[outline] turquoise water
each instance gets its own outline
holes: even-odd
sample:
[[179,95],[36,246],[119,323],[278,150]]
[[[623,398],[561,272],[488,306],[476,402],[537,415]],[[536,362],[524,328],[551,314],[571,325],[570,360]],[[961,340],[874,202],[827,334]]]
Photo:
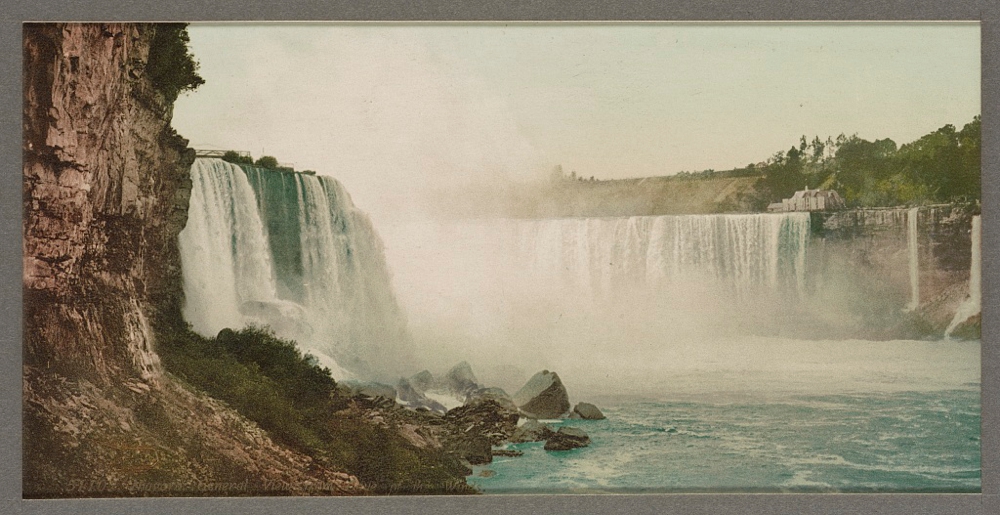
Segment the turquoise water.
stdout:
[[525,453],[517,458],[498,457],[490,465],[477,467],[468,481],[486,493],[757,491],[826,492],[978,492],[980,488],[980,399],[978,383],[965,383],[953,389],[926,391],[900,391],[822,395],[791,395],[778,400],[744,400],[718,403],[696,400],[671,402],[627,401],[603,407],[608,420],[598,421],[567,420],[560,423],[584,429],[592,438],[591,446],[561,453],[544,451],[541,442],[508,446]]

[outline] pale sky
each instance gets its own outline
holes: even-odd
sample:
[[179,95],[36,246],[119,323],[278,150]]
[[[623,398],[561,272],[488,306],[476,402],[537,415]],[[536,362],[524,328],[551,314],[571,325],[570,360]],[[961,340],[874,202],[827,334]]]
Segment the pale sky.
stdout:
[[818,24],[191,24],[191,46],[207,84],[177,100],[173,126],[197,148],[248,149],[255,158],[265,154],[342,180],[361,207],[377,213],[388,205],[400,206],[415,189],[500,177],[525,178],[545,176],[556,163],[587,177],[614,178],[673,174],[682,170],[727,169],[762,160],[797,143],[800,136],[854,134],[867,139],[891,138],[901,145],[950,122],[959,128],[980,113],[980,28],[974,23]]

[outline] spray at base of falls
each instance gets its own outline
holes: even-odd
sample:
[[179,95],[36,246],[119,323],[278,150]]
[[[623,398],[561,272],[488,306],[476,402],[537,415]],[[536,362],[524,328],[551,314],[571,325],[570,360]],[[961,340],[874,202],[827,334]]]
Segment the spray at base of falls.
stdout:
[[223,328],[241,328],[249,324],[268,325],[280,337],[296,340],[304,352],[310,351],[340,379],[353,373],[373,374],[405,358],[411,346],[404,316],[395,299],[380,240],[367,216],[355,207],[340,183],[329,177],[243,167],[217,159],[197,159],[191,169],[192,187],[188,224],[179,236],[185,295],[184,317],[201,335],[214,336]]
[[981,218],[978,214],[972,218],[971,239],[971,258],[969,282],[969,296],[959,307],[954,317],[945,332],[946,339],[961,324],[981,312]]
[[907,214],[907,245],[910,283],[911,291],[911,299],[906,308],[907,311],[912,311],[917,309],[920,304],[920,282],[918,221],[919,207],[914,207],[909,210]]

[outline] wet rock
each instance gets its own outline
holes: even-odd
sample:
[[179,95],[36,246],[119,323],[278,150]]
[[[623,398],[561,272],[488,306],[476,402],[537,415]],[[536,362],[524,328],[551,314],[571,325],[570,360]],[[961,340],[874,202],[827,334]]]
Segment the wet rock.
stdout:
[[524,424],[517,428],[507,441],[513,443],[521,443],[542,441],[546,440],[555,433],[549,425],[533,420],[529,420]]
[[414,389],[420,392],[425,392],[429,390],[434,386],[435,380],[434,376],[428,370],[424,370],[408,378],[409,382]]
[[606,418],[599,408],[592,404],[584,402],[580,402],[573,409],[573,411],[569,417],[575,419],[594,420],[602,420]]
[[501,406],[514,412],[518,411],[517,407],[510,396],[502,389],[493,387],[481,388],[468,394],[465,401],[465,405],[473,405],[488,400],[493,401],[501,405]]
[[564,451],[588,446],[590,443],[590,438],[585,432],[577,428],[569,427],[561,427],[558,431],[551,435],[545,442],[544,449],[548,451]]
[[523,451],[514,450],[510,449],[493,449],[492,453],[494,457],[500,456],[501,457],[519,457],[523,455]]
[[534,418],[561,418],[569,411],[570,405],[567,392],[558,375],[554,372],[543,370],[532,377],[514,396],[513,401],[527,416]]
[[517,411],[504,406],[494,400],[484,400],[475,404],[457,407],[447,412],[445,419],[450,422],[464,434],[476,434],[484,436],[492,445],[498,445],[506,441],[516,431],[519,415]]
[[478,465],[490,463],[492,460],[492,446],[489,439],[480,435],[472,434],[470,435],[463,435],[450,441],[448,448],[454,453],[467,462],[472,465]]
[[444,381],[445,388],[454,395],[460,398],[464,398],[470,393],[479,389],[480,387],[473,373],[470,365],[466,362],[462,361],[449,370],[445,376]]

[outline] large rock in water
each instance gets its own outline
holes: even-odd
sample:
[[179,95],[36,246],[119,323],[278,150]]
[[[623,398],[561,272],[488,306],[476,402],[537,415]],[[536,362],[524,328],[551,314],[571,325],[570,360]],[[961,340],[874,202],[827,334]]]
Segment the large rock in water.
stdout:
[[433,387],[435,380],[432,374],[428,370],[424,370],[408,378],[409,382],[412,387],[419,392],[423,393],[429,390]]
[[520,443],[544,441],[556,433],[548,425],[536,420],[529,420],[525,423],[516,429],[508,441],[511,443]]
[[579,402],[573,409],[573,411],[569,418],[591,420],[602,420],[606,418],[599,408],[592,404],[584,402]]
[[560,418],[569,411],[570,405],[567,392],[560,379],[556,373],[547,370],[543,370],[532,377],[514,396],[513,401],[527,416],[535,418]]
[[445,376],[445,386],[451,393],[459,398],[464,398],[470,393],[480,388],[476,378],[472,371],[471,367],[467,362],[462,361],[449,370]]
[[577,428],[569,427],[560,427],[558,431],[551,435],[546,441],[544,446],[544,450],[553,451],[563,451],[588,446],[590,442],[589,436],[583,431]]
[[474,404],[457,407],[447,412],[445,420],[451,422],[465,434],[476,434],[484,436],[494,445],[499,445],[507,440],[516,431],[519,418],[518,410],[508,408],[493,400],[483,400]]
[[503,389],[495,387],[488,387],[475,390],[469,393],[466,398],[464,404],[471,406],[486,401],[493,401],[505,408],[516,413],[518,409],[512,399]]

